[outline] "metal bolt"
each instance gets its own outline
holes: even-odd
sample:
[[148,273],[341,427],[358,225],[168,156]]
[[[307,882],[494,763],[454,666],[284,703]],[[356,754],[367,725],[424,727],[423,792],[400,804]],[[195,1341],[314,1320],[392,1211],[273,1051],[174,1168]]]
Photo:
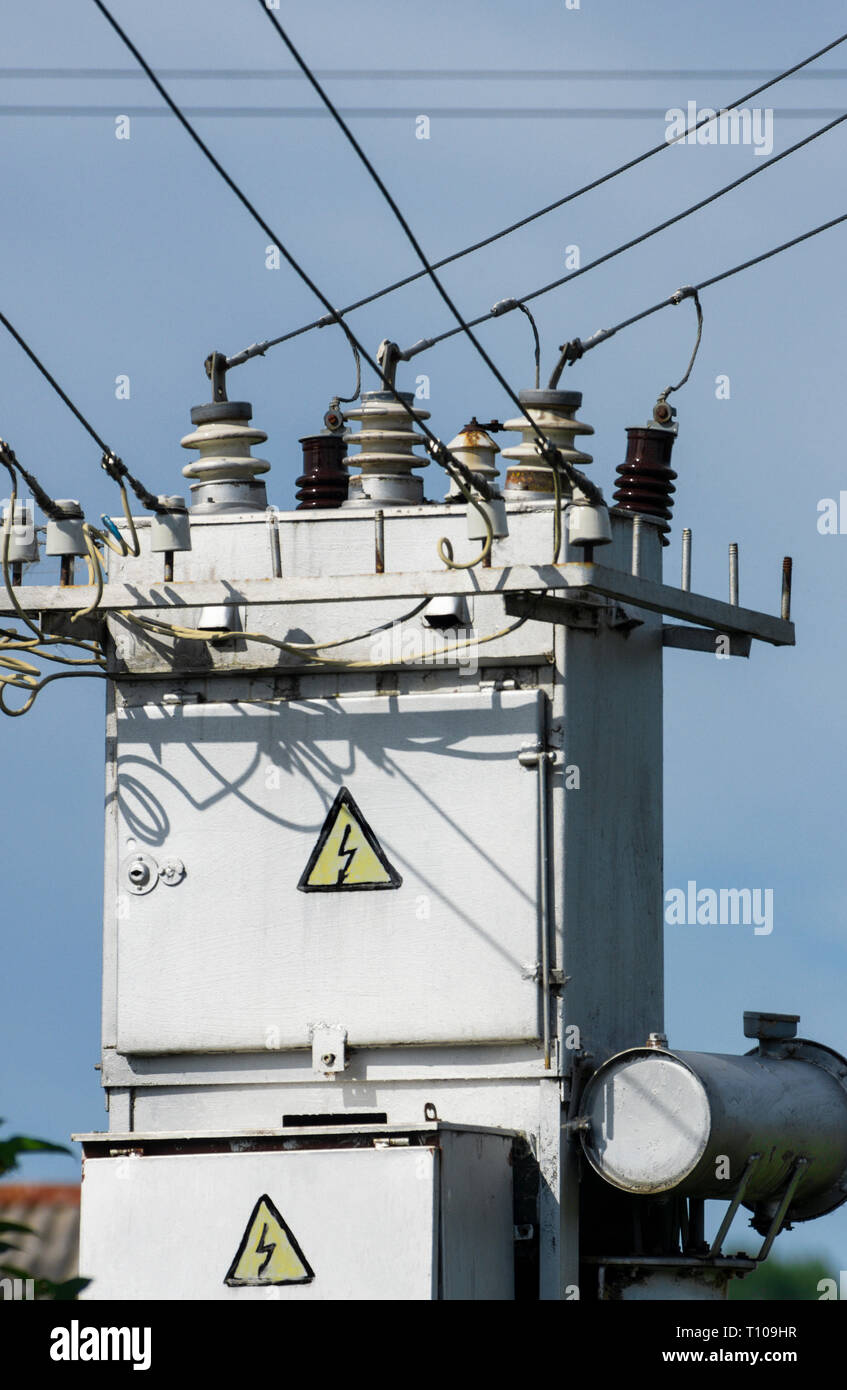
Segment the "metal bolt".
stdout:
[[129,869],[128,875],[132,883],[138,886],[145,884],[149,879],[150,876],[148,868],[140,857]]
[[164,884],[168,886],[174,886],[181,882],[185,875],[185,867],[180,859],[170,858],[164,861],[159,871],[159,876]]
[[329,1052],[322,1055],[321,1060],[323,1065],[328,1068],[331,1068],[335,1062],[336,1058],[336,1053]]

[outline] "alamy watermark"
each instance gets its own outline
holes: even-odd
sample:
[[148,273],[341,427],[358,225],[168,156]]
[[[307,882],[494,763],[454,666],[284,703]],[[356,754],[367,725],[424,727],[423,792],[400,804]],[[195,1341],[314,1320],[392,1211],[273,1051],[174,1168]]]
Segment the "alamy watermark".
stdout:
[[755,935],[770,935],[773,929],[773,889],[727,888],[697,888],[696,880],[688,880],[686,889],[672,888],[665,891],[665,922],[669,925],[752,925]]
[[479,645],[474,628],[403,628],[398,625],[372,637],[370,648],[370,660],[384,666],[414,664],[429,666],[458,666],[460,676],[476,675],[479,664]]
[[753,145],[755,156],[767,156],[773,152],[773,108],[730,108],[718,111],[712,108],[698,108],[697,102],[689,100],[685,111],[681,108],[669,108],[665,114],[666,129],[665,138],[668,143],[707,145]]

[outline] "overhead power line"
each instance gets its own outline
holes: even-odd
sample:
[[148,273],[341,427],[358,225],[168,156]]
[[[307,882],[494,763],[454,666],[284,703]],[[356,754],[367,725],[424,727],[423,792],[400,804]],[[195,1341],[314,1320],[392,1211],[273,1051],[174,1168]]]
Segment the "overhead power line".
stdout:
[[[408,221],[365,151],[328,96],[272,11],[260,0],[262,10],[323,103],[387,203],[420,261],[425,272],[462,331],[520,413],[524,411],[517,394],[473,332],[432,267]],[[533,417],[529,414],[528,418],[545,456],[558,455],[558,451],[551,445]]]
[[[611,119],[619,120],[640,119],[661,120],[666,112],[661,108],[583,107],[510,107],[499,105],[492,107],[465,105],[458,107],[434,106],[428,102],[426,113],[429,118],[450,120],[467,119],[503,120],[516,119],[549,120]],[[330,113],[317,107],[281,106],[187,105],[181,108],[186,115],[197,118],[304,119],[326,119]],[[70,117],[91,118],[114,117],[119,110],[114,103],[97,105],[67,104],[0,104],[0,117]],[[416,120],[422,112],[419,106],[342,106],[337,109],[342,116],[365,119]],[[774,115],[781,121],[796,119],[815,119],[830,115],[839,108],[792,108],[776,109]],[[170,112],[157,106],[121,105],[120,114],[136,118],[170,118]]]
[[[488,246],[592,191],[653,157],[673,144],[682,142],[692,133],[720,116],[718,111],[714,117],[704,116],[686,127],[685,131],[673,142],[663,141],[599,177],[492,234],[432,263],[432,269],[437,270]],[[845,34],[720,109],[727,111],[738,109],[770,87],[801,71],[821,57],[847,40]],[[277,345],[325,324],[326,320],[318,319],[277,337],[252,345],[228,360],[229,365],[237,365]],[[341,310],[341,314],[348,314],[422,278],[427,272],[420,269],[358,300]],[[833,114],[819,111],[817,118]]]
[[[0,321],[37,368],[60,398],[100,448],[103,454],[102,465],[104,469],[115,482],[127,481],[142,504],[149,510],[158,512],[163,509],[156,496],[150,493],[142,483],[130,473],[125,464],[105,442],[100,435],[60,385],[31,347],[6,316],[0,311]],[[35,493],[32,477],[25,474],[26,478]],[[49,516],[51,511],[40,501],[43,510]],[[17,464],[20,471],[25,471]]]
[[[246,195],[205,143],[159,80],[143,56],[101,0],[92,0],[144,71],[156,89],[177,117],[180,123],[209,162],[256,222],[279,249],[284,259],[324,306],[333,321],[337,322],[366,363],[384,380],[383,372],[328,299],[290,252]],[[490,487],[455,458],[389,381],[386,386],[404,411],[428,439],[432,455],[447,471],[460,478],[467,487],[474,487],[482,497],[488,499],[492,495]],[[598,490],[586,478],[584,486]]]
[[[785,150],[756,166],[743,175],[637,236],[632,238],[582,266],[520,297],[499,301],[492,309],[470,321],[470,326],[474,327],[540,297],[583,275],[648,240],[662,231],[684,220],[820,137],[847,121],[847,112],[828,124],[813,132]],[[423,339],[402,355],[405,360],[456,335],[459,329],[451,328],[431,338]]]
[[[650,68],[586,69],[580,68],[543,69],[476,68],[448,68],[384,69],[348,68],[314,69],[315,76],[322,80],[356,81],[457,80],[464,82],[495,80],[539,81],[582,80],[602,81],[657,80],[736,80],[781,79],[769,69],[713,69],[701,68],[658,69]],[[304,80],[301,72],[289,68],[164,68],[159,70],[160,78],[170,80]],[[135,68],[48,68],[0,67],[0,79],[104,80],[143,79],[144,75]],[[847,77],[847,69],[824,69],[811,72],[796,72],[801,79],[836,80]]]
[[[664,308],[678,304],[688,297],[696,298],[702,291],[766,261],[797,245],[847,221],[847,212],[803,233],[760,254],[706,279],[693,286],[687,286],[661,301],[623,320],[611,328],[601,330],[584,341],[574,339],[562,349],[565,360],[572,363],[580,359],[584,353],[610,338],[623,329],[641,321]],[[569,354],[565,350],[568,346],[572,349]]]

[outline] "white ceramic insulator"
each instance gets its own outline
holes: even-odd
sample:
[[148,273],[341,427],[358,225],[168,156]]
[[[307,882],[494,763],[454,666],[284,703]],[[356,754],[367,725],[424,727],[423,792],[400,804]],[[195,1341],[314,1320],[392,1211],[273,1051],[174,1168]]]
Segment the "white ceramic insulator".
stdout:
[[[466,427],[450,441],[447,447],[456,459],[474,473],[480,475],[487,483],[494,483],[498,476],[498,469],[495,459],[500,450],[498,445],[484,430]],[[451,480],[448,498],[462,496],[455,481]]]
[[267,433],[248,424],[232,421],[217,421],[203,424],[180,440],[183,448],[199,450],[200,457],[182,468],[183,476],[203,482],[232,481],[248,481],[271,470],[269,461],[253,457],[250,452],[252,446],[267,441]]
[[504,426],[505,430],[521,432],[521,443],[502,449],[502,457],[524,468],[549,469],[549,465],[539,455],[537,447],[539,441],[530,421],[534,421],[547,439],[559,449],[565,462],[581,467],[592,462],[593,456],[574,448],[574,437],[579,434],[594,434],[593,427],[580,421],[559,410],[530,408],[525,416],[506,421]]
[[[371,474],[409,476],[412,470],[428,466],[429,460],[413,453],[415,446],[424,442],[424,436],[413,429],[407,411],[397,401],[378,401],[363,399],[362,404],[345,412],[347,419],[360,420],[362,424],[361,430],[345,432],[344,436],[345,443],[359,445],[360,453],[348,457],[347,462],[366,476]],[[429,419],[429,412],[413,406],[416,419]]]

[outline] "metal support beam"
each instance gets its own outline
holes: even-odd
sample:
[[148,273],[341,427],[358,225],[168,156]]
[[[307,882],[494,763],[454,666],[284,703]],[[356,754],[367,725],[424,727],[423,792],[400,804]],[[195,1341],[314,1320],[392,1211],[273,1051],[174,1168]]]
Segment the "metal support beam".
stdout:
[[[512,592],[564,591],[576,595],[601,595],[629,605],[683,619],[722,633],[747,635],[777,645],[794,645],[794,625],[783,619],[591,563],[569,562],[560,565],[520,566],[459,571],[447,570],[282,579],[164,583],[153,587],[107,584],[98,608],[103,611],[180,608],[239,604],[282,605],[460,594],[492,594]],[[92,586],[51,587],[21,586],[15,592],[22,607],[27,613],[78,610],[94,603],[97,594]],[[7,594],[0,591],[0,616],[14,615],[15,610]]]

